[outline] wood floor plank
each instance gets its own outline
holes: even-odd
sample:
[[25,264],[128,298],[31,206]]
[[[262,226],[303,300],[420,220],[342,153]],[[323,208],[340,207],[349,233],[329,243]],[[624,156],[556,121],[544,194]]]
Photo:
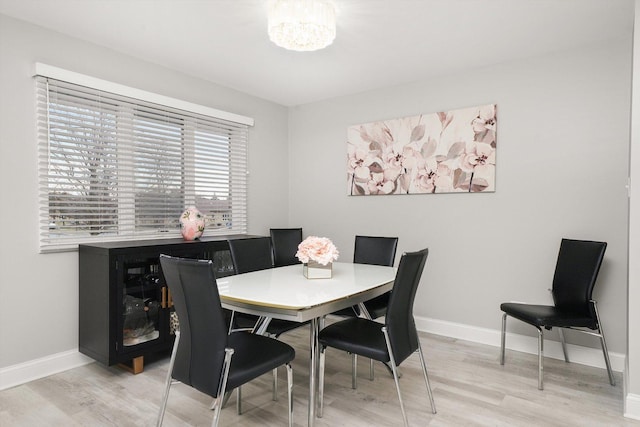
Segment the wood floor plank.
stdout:
[[[414,354],[402,364],[400,385],[410,425],[420,426],[640,426],[640,421],[623,418],[622,376],[616,373],[617,386],[611,387],[605,370],[545,358],[545,391],[537,390],[537,356],[508,351],[505,366],[498,364],[499,348],[422,333],[421,339],[438,414],[432,415],[418,356]],[[0,392],[0,425],[14,427],[50,426],[131,427],[155,425],[169,359],[164,357],[156,360],[145,360],[144,373],[133,375],[117,367],[105,367],[96,363],[77,368]],[[325,405],[323,418],[316,418],[317,427],[340,426],[395,426],[403,424],[393,379],[381,364],[376,364],[375,381],[369,381],[368,359],[359,358],[357,391],[351,388],[351,359],[347,354],[328,348],[326,360]],[[221,426],[282,426],[287,424],[286,374],[280,369],[279,401],[271,400],[271,375],[266,375],[243,387],[243,415],[235,414],[235,392],[222,412]],[[211,421],[210,398],[180,383],[172,388],[164,423],[165,427],[209,425]],[[295,348],[297,353],[294,363],[294,421],[296,426],[305,426],[307,421],[308,367],[308,331],[304,328],[280,337]]]

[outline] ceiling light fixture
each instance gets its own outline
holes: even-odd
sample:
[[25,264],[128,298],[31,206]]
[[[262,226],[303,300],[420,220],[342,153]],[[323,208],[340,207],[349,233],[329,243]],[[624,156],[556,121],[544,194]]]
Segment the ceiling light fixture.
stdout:
[[279,46],[289,50],[300,51],[312,51],[324,48],[331,44],[335,38],[336,30],[335,8],[330,1],[320,0],[275,0],[270,3],[268,14],[268,32],[270,40]]

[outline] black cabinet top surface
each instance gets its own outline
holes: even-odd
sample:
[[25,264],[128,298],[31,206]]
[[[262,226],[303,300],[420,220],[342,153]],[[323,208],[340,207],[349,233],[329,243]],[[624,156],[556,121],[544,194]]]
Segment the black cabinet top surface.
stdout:
[[225,242],[227,239],[257,237],[253,235],[236,234],[232,235],[208,236],[192,241],[188,241],[181,238],[156,239],[100,242],[79,245],[79,249],[132,249],[150,247],[156,247],[178,245],[192,245],[197,246],[210,243],[219,242]]

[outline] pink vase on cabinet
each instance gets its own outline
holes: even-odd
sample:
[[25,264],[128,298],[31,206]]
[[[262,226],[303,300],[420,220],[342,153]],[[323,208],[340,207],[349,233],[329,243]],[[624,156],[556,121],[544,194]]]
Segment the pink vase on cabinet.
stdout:
[[181,232],[182,235],[185,240],[190,241],[195,240],[201,237],[204,231],[205,225],[205,218],[198,209],[192,206],[186,209],[182,214],[180,218]]

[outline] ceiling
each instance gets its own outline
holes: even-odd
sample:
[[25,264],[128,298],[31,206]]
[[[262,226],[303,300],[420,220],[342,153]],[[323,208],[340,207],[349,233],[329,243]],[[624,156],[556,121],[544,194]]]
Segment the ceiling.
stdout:
[[593,44],[606,40],[631,36],[633,24],[633,0],[333,0],[337,10],[337,37],[333,44],[324,50],[313,52],[291,52],[278,47],[269,41],[266,30],[267,0],[0,0],[0,13],[98,44],[135,57],[287,106],[297,105],[349,94],[421,80],[430,77]]

